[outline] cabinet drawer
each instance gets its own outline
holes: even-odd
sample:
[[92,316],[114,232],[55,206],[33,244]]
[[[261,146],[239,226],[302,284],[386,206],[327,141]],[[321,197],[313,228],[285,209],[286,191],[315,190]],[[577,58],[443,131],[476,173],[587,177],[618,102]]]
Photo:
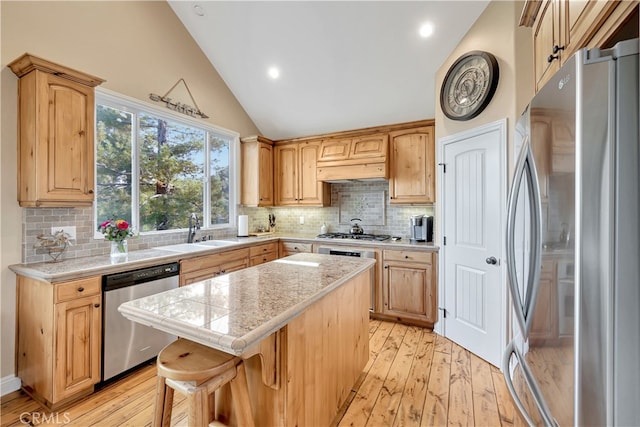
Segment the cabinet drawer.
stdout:
[[553,279],[555,275],[555,262],[552,260],[543,260],[541,268],[541,278],[546,279]]
[[250,247],[249,250],[249,256],[252,257],[265,254],[272,252],[277,252],[277,242],[273,242],[266,244],[262,244],[258,246]]
[[265,254],[261,255],[254,256],[250,258],[250,266],[260,265],[261,264],[272,261],[277,259],[277,253],[275,252],[270,252]]
[[57,284],[55,286],[55,303],[71,300],[77,298],[98,295],[101,293],[101,278],[98,276]]
[[284,242],[280,241],[280,248],[281,256],[285,256],[297,253],[303,252],[308,253],[312,252],[312,244],[307,243],[289,242]]
[[423,263],[432,264],[432,259],[433,253],[429,252],[425,252],[397,250],[387,250],[383,251],[383,261],[395,261],[418,262]]
[[186,273],[205,269],[209,269],[231,261],[244,258],[247,259],[249,254],[249,249],[236,249],[238,250],[233,250],[188,259],[181,261],[181,273]]

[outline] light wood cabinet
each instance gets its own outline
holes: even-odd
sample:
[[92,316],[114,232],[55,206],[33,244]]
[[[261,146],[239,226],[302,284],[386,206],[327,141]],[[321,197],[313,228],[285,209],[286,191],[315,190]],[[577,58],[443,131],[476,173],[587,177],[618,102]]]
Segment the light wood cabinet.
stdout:
[[432,327],[436,320],[436,263],[437,255],[430,252],[407,251],[401,250],[383,250],[383,276],[382,285],[383,295],[382,314],[404,321]]
[[[638,8],[638,1],[602,0],[546,0],[542,2],[534,0],[527,0],[525,4],[520,24],[533,27],[533,41],[535,88],[537,92],[561,66],[580,48],[609,47],[617,40],[617,35],[628,23],[628,19]],[[635,36],[637,36],[637,23],[633,23],[636,29]],[[624,35],[621,39],[633,37]]]
[[259,207],[270,206],[274,205],[273,162],[273,142],[270,140],[261,136],[255,136],[241,139],[241,168],[242,180],[241,201],[242,205]]
[[250,262],[250,266],[254,266],[275,260],[278,258],[278,242],[271,242],[250,247],[249,250]]
[[390,153],[391,170],[389,183],[390,203],[395,204],[427,204],[435,202],[435,153],[434,130],[433,125],[419,128],[391,132],[389,136],[391,148]]
[[318,154],[320,147],[320,142],[301,142],[276,145],[274,149],[275,201],[275,206],[328,206],[330,202],[330,189],[329,184],[317,180],[316,174]]
[[529,336],[533,341],[548,340],[556,339],[558,335],[557,328],[557,296],[556,263],[554,259],[543,259],[540,277],[538,294]]
[[213,277],[219,275],[228,273],[249,267],[249,249],[243,248],[207,255],[185,259],[180,261],[180,286],[186,285]]
[[8,65],[19,78],[18,113],[18,200],[21,207],[39,207],[91,206],[94,199],[94,87],[102,83],[102,79],[26,54]]
[[279,256],[284,257],[298,253],[312,253],[312,244],[308,243],[303,243],[287,241],[280,240],[279,245]]
[[95,384],[100,381],[102,317],[101,298],[101,280],[99,276],[55,284],[17,275],[17,375],[21,378],[25,391],[50,408],[54,409],[92,392]]
[[347,179],[366,179],[389,178],[389,171],[387,159],[388,155],[388,133],[373,133],[350,138],[333,139],[333,138],[323,140],[320,146],[317,168],[317,179],[323,181],[329,181]]

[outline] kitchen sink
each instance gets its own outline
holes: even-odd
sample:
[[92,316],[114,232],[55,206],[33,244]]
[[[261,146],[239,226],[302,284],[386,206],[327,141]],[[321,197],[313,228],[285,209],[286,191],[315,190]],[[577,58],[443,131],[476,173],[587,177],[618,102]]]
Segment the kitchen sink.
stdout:
[[180,243],[182,244],[178,244],[156,247],[155,249],[165,250],[170,251],[183,253],[192,252],[205,251],[211,247],[198,244]]
[[224,240],[205,240],[207,241],[202,241],[194,244],[199,245],[201,245],[210,247],[211,246],[217,247],[226,246],[237,244],[237,242],[230,241]]

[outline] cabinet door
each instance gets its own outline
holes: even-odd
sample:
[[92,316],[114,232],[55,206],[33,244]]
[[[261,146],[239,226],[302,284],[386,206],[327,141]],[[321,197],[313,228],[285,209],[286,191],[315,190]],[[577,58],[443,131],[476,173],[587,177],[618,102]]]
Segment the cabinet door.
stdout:
[[556,310],[556,298],[554,297],[555,281],[550,279],[540,279],[538,295],[531,326],[530,334],[530,338],[537,340],[547,340],[556,338],[556,323],[554,314]]
[[285,205],[298,205],[298,146],[295,144],[276,146],[274,150],[274,162],[275,180],[274,184],[275,196],[275,204],[280,206]]
[[401,319],[412,320],[433,323],[435,319],[434,311],[435,297],[431,282],[432,266],[397,262],[387,262],[384,267],[383,290],[384,295],[383,314],[395,316]]
[[55,305],[55,333],[56,339],[55,346],[56,362],[54,366],[54,382],[53,401],[56,402],[84,390],[92,388],[94,384],[100,381],[101,324],[101,295],[92,296],[59,303]]
[[391,164],[391,177],[389,181],[390,202],[394,204],[429,203],[435,203],[435,181],[434,177],[435,163],[435,149],[433,127],[429,126],[421,128],[395,132],[390,133],[391,143],[391,150],[390,154]]
[[[560,67],[561,57],[550,62],[548,60],[550,55],[552,55],[554,46],[561,46],[560,37],[559,0],[546,0],[542,5],[534,23],[533,30],[534,74],[537,92]],[[560,51],[555,55],[562,55],[562,51]]]
[[351,144],[351,139],[343,139],[341,140],[326,140],[321,143],[318,158],[318,160],[323,162],[336,161],[347,160],[349,156]]
[[93,200],[93,139],[94,103],[93,88],[58,77],[54,75],[35,70],[22,77],[19,83],[19,126],[20,132],[18,166],[18,200],[21,206],[89,206]]
[[582,47],[597,47],[588,43],[598,31],[600,31],[607,18],[618,5],[619,1],[601,0],[562,0],[560,10],[560,14],[562,25],[562,44],[564,47],[563,57],[568,58],[577,50]]
[[274,201],[273,174],[273,148],[270,144],[259,143],[259,154],[258,177],[259,195],[258,206],[273,206]]
[[285,241],[279,241],[279,256],[284,257],[298,253],[304,253],[302,252],[308,253],[312,252],[312,245],[308,243],[289,242]]
[[325,204],[325,195],[328,184],[322,182],[317,180],[317,162],[320,143],[302,143],[299,148],[299,197],[298,202],[302,205],[314,205],[316,206]]
[[351,143],[349,159],[378,158],[386,158],[388,149],[388,134],[378,134],[376,135],[371,135],[362,137],[354,138]]

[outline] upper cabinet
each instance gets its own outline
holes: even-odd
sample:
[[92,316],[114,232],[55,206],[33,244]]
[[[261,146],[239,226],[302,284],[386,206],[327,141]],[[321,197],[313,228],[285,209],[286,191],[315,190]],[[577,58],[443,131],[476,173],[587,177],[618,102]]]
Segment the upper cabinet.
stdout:
[[435,157],[434,126],[429,126],[397,131],[389,133],[390,143],[390,167],[391,171],[389,183],[390,203],[395,204],[429,204],[435,202]]
[[241,139],[241,166],[242,180],[241,203],[245,206],[259,207],[274,206],[273,161],[273,142],[270,140],[261,136],[254,136]]
[[18,85],[18,200],[21,207],[47,207],[90,206],[94,199],[94,88],[105,80],[26,54],[9,64],[10,69],[20,78]]
[[[572,54],[582,47],[609,47],[619,39],[637,37],[637,19],[629,19],[638,8],[638,1],[602,0],[545,0],[541,2],[536,0],[527,0],[525,4],[521,18],[520,25],[533,27],[533,43],[536,91],[542,87],[560,66],[570,58]],[[623,29],[630,25],[635,28],[635,35],[626,36]]]
[[329,184],[319,181],[316,177],[317,162],[320,149],[320,142],[303,142],[299,143],[288,143],[274,146],[275,206],[330,206],[330,189]]

